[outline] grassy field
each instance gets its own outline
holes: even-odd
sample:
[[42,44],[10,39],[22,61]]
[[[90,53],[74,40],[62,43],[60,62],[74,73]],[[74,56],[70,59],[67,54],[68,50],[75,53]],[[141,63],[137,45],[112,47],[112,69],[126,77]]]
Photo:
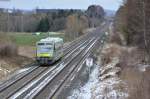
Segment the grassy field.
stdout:
[[40,40],[41,39],[48,37],[60,37],[64,39],[65,41],[65,37],[63,33],[52,33],[50,34],[46,33],[42,33],[39,35],[33,35],[30,33],[9,33],[9,35],[17,45],[19,45],[23,46],[21,45],[26,46],[35,46],[36,42]]

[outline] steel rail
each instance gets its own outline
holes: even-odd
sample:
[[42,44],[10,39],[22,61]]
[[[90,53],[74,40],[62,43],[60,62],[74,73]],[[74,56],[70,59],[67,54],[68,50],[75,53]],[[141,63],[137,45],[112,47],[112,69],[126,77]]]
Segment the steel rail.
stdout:
[[[16,75],[16,77],[11,77],[12,79],[9,79],[10,80],[4,81],[3,83],[0,84],[0,92],[1,92],[10,86],[13,85],[15,82],[19,81],[21,79],[24,77],[28,75],[37,69],[40,68],[39,66],[36,66],[34,68],[31,68],[28,72],[22,73],[20,75],[18,74],[18,75]],[[78,43],[77,44],[73,42],[71,43],[72,44],[66,47],[65,48],[66,51],[69,47],[72,47],[67,53],[66,52],[64,56],[67,55],[69,52],[72,51],[72,49],[76,48],[79,45]],[[78,42],[81,42],[82,39],[79,39],[79,41]],[[29,66],[34,66],[35,64],[33,64]],[[72,43],[74,43],[73,45]],[[76,45],[75,45],[76,44]],[[75,45],[75,46],[74,45]],[[73,47],[72,46],[73,46]],[[42,70],[41,71],[42,71]],[[12,80],[13,79],[13,80]]]
[[[30,81],[25,83],[24,85],[19,88],[17,88],[17,89],[6,96],[5,95],[6,98],[10,96],[22,88],[29,83],[32,83],[32,80],[43,74],[43,73],[42,71],[41,74],[38,75],[32,79],[30,79]],[[68,58],[69,60],[69,55],[73,54],[74,52],[84,45],[87,41],[82,42],[84,43],[78,44],[80,45],[73,50],[71,51],[73,52],[69,53],[70,54],[66,56],[63,60],[67,59]],[[58,68],[58,66],[62,63],[58,63],[60,64],[57,64],[57,66],[53,66],[51,69],[50,67],[45,69],[47,70],[45,71],[44,72],[49,71],[50,72]],[[17,85],[17,87],[18,87],[18,86]]]
[[[48,97],[48,99],[56,99],[57,95],[59,95],[60,92],[66,84],[70,83],[79,72],[83,67],[84,62],[85,64],[85,59],[91,55],[89,54],[91,54],[93,49],[98,43],[99,38],[95,43],[96,44],[91,45],[91,48],[87,51],[85,55],[82,59],[74,68],[75,69],[71,71],[73,72],[68,73],[68,75],[62,80],[60,81],[62,81],[58,87],[54,89],[56,90],[53,90],[53,93],[50,93]],[[32,95],[29,97],[33,98]]]
[[[85,60],[89,53],[89,52],[94,45],[95,45],[98,40],[97,38],[92,45],[90,45],[89,49],[86,50],[88,51],[85,51],[84,55],[80,61],[78,63],[77,61],[75,65],[70,72],[61,80],[60,84],[56,87],[55,88],[53,91],[53,92],[50,93],[48,97],[48,99],[52,99],[52,98],[60,88],[69,77],[69,75],[70,77],[72,73],[77,69],[81,62]],[[27,98],[26,97],[26,99],[27,99]]]
[[[52,75],[56,75],[57,72],[57,76],[74,58],[77,57],[77,55],[72,57],[71,60],[68,63],[63,66],[59,66],[59,67],[57,67],[57,69],[52,72],[51,74],[48,70],[47,73],[44,73],[44,75],[41,76],[42,76],[33,82],[29,84],[26,87],[23,87],[24,88],[19,91],[10,97],[10,99],[13,99],[14,98],[22,97],[22,95],[26,94],[26,92],[30,90],[30,88],[32,89],[37,86],[36,84],[40,82],[41,83],[43,81],[44,82],[44,79],[48,78],[50,80],[51,79],[52,80]],[[33,87],[33,83],[34,83],[34,85],[36,85],[36,86]],[[80,52],[83,51],[84,49],[81,50]],[[90,42],[92,42],[93,39]],[[86,44],[87,45],[90,43]],[[59,68],[61,68],[60,70]],[[31,88],[32,86],[33,88]],[[56,72],[56,71],[58,71]],[[54,78],[54,76],[53,77]],[[41,80],[41,79],[43,79]],[[50,73],[50,74],[49,74]],[[45,83],[46,84],[46,83]]]

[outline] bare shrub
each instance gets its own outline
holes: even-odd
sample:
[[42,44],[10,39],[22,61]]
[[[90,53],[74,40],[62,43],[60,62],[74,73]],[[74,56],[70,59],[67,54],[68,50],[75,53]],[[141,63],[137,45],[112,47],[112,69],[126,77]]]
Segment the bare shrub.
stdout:
[[144,51],[142,50],[137,49],[139,48],[134,47],[130,47],[129,49],[129,47],[123,51],[120,57],[120,63],[117,65],[123,69],[124,68],[132,66],[136,68],[138,68],[139,63],[140,64],[143,64],[144,62]]
[[116,43],[120,45],[122,44],[121,36],[120,38],[119,33],[115,32],[111,33],[110,32],[109,41],[109,42],[114,43]]
[[4,33],[0,32],[0,43],[5,44],[3,43],[11,42],[11,40],[10,35],[9,37],[7,33]]
[[146,71],[142,71],[138,69],[144,67],[144,50],[141,50],[135,47],[123,47],[119,45],[115,44],[107,44],[109,45],[105,46],[102,52],[102,61],[103,65],[110,63],[115,58],[119,59],[118,65],[117,63],[116,65],[117,67],[121,67],[121,72],[118,74],[121,79],[122,80],[126,82],[127,86],[125,88],[127,87],[129,96],[128,99],[150,99],[150,80],[150,76],[149,78],[150,72],[150,67],[148,67],[147,66]]
[[1,58],[5,57],[9,57],[16,56],[18,53],[17,46],[13,43],[12,42],[11,38],[7,35],[3,33],[0,33],[0,56]]
[[116,44],[107,44],[102,51],[101,57],[102,56],[101,58],[102,62],[103,65],[107,64],[113,60],[113,58],[118,57],[119,58],[121,54],[121,51],[124,49],[122,47]]
[[15,44],[11,43],[7,43],[5,44],[1,44],[0,47],[0,57],[9,57],[16,56],[18,51],[17,50],[17,46]]
[[129,98],[127,99],[150,99],[150,93],[149,95],[150,91],[150,84],[149,86],[150,81],[149,74],[150,76],[150,71],[148,70],[145,72],[140,72],[137,68],[133,67],[127,67],[126,69],[125,67],[122,71],[121,76],[120,74],[121,79],[123,79],[128,85],[129,94]]
[[89,22],[87,17],[83,15],[73,14],[67,17],[66,28],[66,36],[68,39],[69,40],[75,39],[76,38],[82,35],[83,35],[83,31],[89,27]]
[[144,57],[145,53],[144,55],[144,50],[139,50],[138,48],[134,47],[129,47],[121,46],[117,44],[107,44],[104,48],[102,52],[102,60],[103,64],[107,64],[112,61],[112,59],[116,58],[116,56],[119,60],[119,62],[118,66],[121,67],[133,66],[144,63]]

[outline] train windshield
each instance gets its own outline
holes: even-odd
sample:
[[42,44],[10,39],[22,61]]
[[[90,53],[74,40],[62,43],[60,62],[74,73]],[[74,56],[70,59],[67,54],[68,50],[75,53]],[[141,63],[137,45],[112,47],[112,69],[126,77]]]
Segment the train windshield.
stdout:
[[38,51],[42,53],[44,53],[52,51],[52,48],[39,48]]
[[53,50],[53,44],[51,43],[41,42],[37,44],[37,52],[39,53],[43,53],[52,52]]

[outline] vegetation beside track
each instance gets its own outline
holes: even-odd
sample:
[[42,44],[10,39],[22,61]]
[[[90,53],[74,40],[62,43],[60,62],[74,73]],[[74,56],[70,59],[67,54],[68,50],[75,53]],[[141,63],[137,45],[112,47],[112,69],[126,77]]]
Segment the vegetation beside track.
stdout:
[[63,33],[54,33],[56,32],[50,34],[48,33],[42,33],[39,35],[34,34],[30,33],[11,33],[7,34],[13,39],[14,43],[16,43],[16,45],[21,46],[35,46],[36,42],[39,41],[39,40],[50,36],[51,37],[60,37],[64,39],[65,39],[65,37]]

